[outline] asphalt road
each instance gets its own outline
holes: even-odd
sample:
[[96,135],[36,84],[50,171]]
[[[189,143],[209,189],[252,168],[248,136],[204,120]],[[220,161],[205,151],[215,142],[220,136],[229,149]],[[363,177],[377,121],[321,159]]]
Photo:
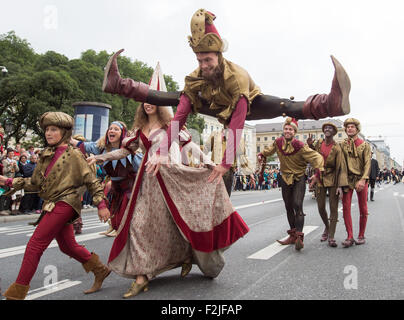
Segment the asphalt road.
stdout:
[[[338,248],[331,248],[320,240],[323,228],[315,202],[307,192],[304,204],[305,218],[305,248],[298,253],[292,246],[282,246],[276,243],[276,239],[285,238],[288,226],[280,190],[234,192],[231,198],[233,205],[249,226],[251,231],[225,252],[226,265],[220,275],[214,280],[205,278],[195,264],[187,278],[180,278],[180,268],[163,273],[150,282],[149,291],[130,299],[143,300],[235,300],[313,300],[387,299],[404,300],[404,279],[403,274],[404,250],[404,184],[388,184],[376,189],[375,202],[368,202],[369,213],[365,245],[343,248],[340,242],[347,238],[341,210],[336,235]],[[93,274],[86,274],[80,263],[61,253],[56,245],[51,244],[42,257],[26,299],[39,300],[122,300],[122,294],[130,287],[131,279],[123,278],[113,273],[105,280],[102,291],[84,296],[83,291],[90,287],[93,281]],[[3,293],[15,279],[21,264],[25,246],[34,228],[27,225],[28,220],[0,223],[0,288]],[[85,245],[88,250],[96,252],[104,262],[107,260],[113,239],[98,234],[107,229],[107,225],[100,223],[95,210],[83,214],[84,224],[83,234],[76,237],[78,242]],[[356,196],[354,196],[352,209],[354,236],[358,234],[359,215]]]

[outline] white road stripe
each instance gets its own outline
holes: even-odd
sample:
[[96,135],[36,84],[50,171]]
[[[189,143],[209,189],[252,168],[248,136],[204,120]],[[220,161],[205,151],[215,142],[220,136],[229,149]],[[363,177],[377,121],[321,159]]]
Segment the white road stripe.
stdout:
[[[72,281],[68,279],[66,279],[51,285],[29,291],[27,296],[26,296],[25,300],[33,300],[39,298],[43,296],[57,292],[82,283],[81,281]],[[32,293],[37,291],[41,292],[34,293]]]
[[399,202],[396,197],[395,201],[397,206],[399,219],[400,219],[401,225],[403,231],[404,233],[404,215]]
[[25,231],[34,229],[33,228],[33,226],[25,226],[27,227],[11,228],[4,228],[4,229],[0,231],[0,235],[1,233],[16,232],[21,231],[25,230]]
[[[25,251],[26,246],[24,245],[22,246],[18,246],[4,249],[0,249],[0,259],[3,258],[16,255],[23,254]],[[78,236],[77,235],[76,240],[77,242],[81,242],[96,239],[105,237],[105,235],[101,235],[97,232]],[[56,247],[58,246],[56,241],[54,240],[53,240],[48,247],[49,248]]]
[[[274,243],[247,257],[249,259],[269,260],[268,259],[290,246],[286,245],[282,245],[277,242]],[[318,226],[305,226],[303,229],[303,234],[304,232],[305,236],[318,228]],[[289,237],[286,237],[280,240],[284,240]]]
[[275,202],[281,201],[284,199],[280,198],[278,199],[270,200],[257,202],[255,203],[234,207],[235,210],[238,210],[246,208],[255,206],[262,205]]
[[[82,228],[83,232],[85,230],[89,230],[91,229],[104,227],[106,226],[105,224],[101,224],[97,226],[84,227]],[[25,236],[29,237],[33,235],[33,234],[34,233],[30,233]]]

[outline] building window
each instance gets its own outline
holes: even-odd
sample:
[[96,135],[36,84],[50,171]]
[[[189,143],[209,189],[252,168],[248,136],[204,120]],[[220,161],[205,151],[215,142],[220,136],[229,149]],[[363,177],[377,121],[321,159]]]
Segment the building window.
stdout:
[[273,142],[275,139],[274,135],[272,138]]
[[303,139],[307,139],[307,135],[305,135],[304,134]]
[[341,138],[342,137],[342,133],[338,133],[338,137]]
[[261,141],[260,140],[260,137],[257,137],[257,142]]
[[211,132],[213,132],[213,126],[211,126]]
[[266,137],[264,137],[264,141],[267,141],[268,138]]
[[260,150],[260,146],[257,146],[257,151],[259,154]]

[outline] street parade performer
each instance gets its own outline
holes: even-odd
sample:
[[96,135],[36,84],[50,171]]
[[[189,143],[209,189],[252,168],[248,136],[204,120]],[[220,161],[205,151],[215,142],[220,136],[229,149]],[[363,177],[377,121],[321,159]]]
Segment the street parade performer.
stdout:
[[[119,160],[108,161],[102,164],[102,168],[109,178],[111,182],[111,186],[106,193],[111,214],[110,222],[111,224],[109,229],[102,233],[108,236],[115,236],[130,196],[137,170],[142,158],[142,153],[135,153]],[[95,142],[82,142],[75,139],[71,139],[70,143],[74,146],[78,147],[84,154],[92,154],[97,155],[119,149],[121,147],[123,139],[127,136],[127,128],[124,122],[118,121],[113,121],[107,130],[104,137]]]
[[229,168],[233,165],[235,151],[238,145],[245,120],[254,120],[275,118],[282,115],[289,116],[299,119],[317,119],[344,115],[350,112],[349,96],[350,88],[350,80],[342,65],[331,55],[335,71],[330,94],[316,94],[309,97],[304,101],[295,101],[262,94],[260,89],[245,70],[236,64],[225,59],[222,54],[225,50],[226,45],[220,36],[213,22],[215,15],[203,9],[198,9],[191,19],[191,30],[192,36],[189,37],[189,43],[196,56],[199,66],[195,71],[185,78],[185,88],[180,92],[160,92],[152,89],[144,83],[121,77],[118,69],[117,58],[123,49],[116,52],[109,60],[106,66],[102,90],[108,93],[116,94],[139,101],[159,106],[178,106],[175,116],[167,131],[168,136],[162,143],[159,150],[149,162],[148,171],[156,173],[162,162],[160,155],[166,154],[169,147],[186,121],[188,114],[192,112],[205,114],[216,117],[226,128],[230,129],[226,151],[221,164],[215,167],[208,179],[209,183],[230,172]]
[[[349,118],[344,121],[345,131],[348,137],[341,144],[347,167],[348,181],[348,186],[344,188],[343,199],[343,214],[346,230],[348,235],[346,240],[341,243],[345,247],[349,247],[355,244],[360,245],[365,243],[365,231],[367,222],[368,210],[367,205],[368,183],[371,166],[371,148],[368,143],[358,137],[361,127],[359,120],[353,118]],[[353,233],[351,211],[352,196],[355,189],[357,195],[360,215],[359,224],[359,232],[358,239],[354,241]]]
[[317,152],[313,150],[306,144],[296,139],[295,136],[298,130],[298,124],[296,119],[288,117],[283,126],[283,136],[276,139],[270,147],[265,147],[262,153],[258,153],[258,160],[261,164],[266,163],[266,157],[270,156],[276,152],[278,156],[280,164],[282,195],[287,213],[287,217],[290,228],[287,232],[289,236],[285,241],[277,240],[280,244],[284,245],[295,244],[295,250],[301,250],[304,246],[303,242],[304,236],[303,230],[304,224],[303,202],[306,188],[305,173],[308,163],[317,173],[311,177],[313,184],[320,180],[322,174],[324,162],[323,157]]
[[[344,156],[340,145],[334,140],[334,136],[337,134],[338,130],[335,124],[331,122],[326,122],[322,125],[322,129],[325,139],[320,138],[314,144],[314,142],[311,136],[307,140],[308,145],[314,150],[320,153],[324,159],[324,173],[321,181],[316,182],[316,199],[320,216],[325,226],[325,229],[320,240],[323,241],[328,241],[328,245],[331,247],[338,247],[334,237],[338,220],[338,205],[339,199],[342,199],[343,194],[342,187],[346,187],[348,185],[346,164]],[[326,207],[327,192],[328,192],[330,212],[330,217],[328,218]]]
[[[88,163],[110,161],[126,157],[140,147],[143,151],[144,156],[136,178],[131,196],[120,225],[109,256],[109,267],[121,276],[135,279],[123,298],[129,298],[147,290],[149,282],[160,273],[178,267],[182,267],[181,276],[185,276],[190,272],[192,265],[196,263],[205,276],[213,278],[218,276],[225,264],[222,252],[249,231],[248,227],[232,206],[223,181],[213,186],[206,181],[215,164],[200,150],[200,146],[192,142],[190,134],[185,130],[180,131],[180,136],[173,143],[168,153],[170,166],[162,166],[155,175],[145,173],[147,161],[158,149],[166,134],[166,130],[173,116],[172,107],[159,107],[143,102],[136,112],[134,127],[130,137],[125,138],[120,149],[88,158]],[[183,156],[187,157],[192,148],[192,155],[208,167],[198,168],[182,164],[189,163],[188,157],[184,162]],[[160,75],[160,86],[163,81],[162,73]]]
[[93,203],[98,206],[98,214],[101,221],[106,222],[110,214],[106,206],[102,186],[89,166],[80,150],[68,145],[72,134],[73,118],[64,112],[46,112],[41,117],[39,121],[41,127],[44,132],[48,147],[42,152],[37,165],[31,178],[7,178],[0,175],[0,185],[7,185],[15,190],[26,189],[30,191],[39,191],[39,195],[44,201],[42,209],[45,213],[35,230],[26,247],[22,264],[17,279],[6,291],[3,295],[10,300],[24,300],[29,290],[29,284],[37,269],[41,256],[53,239],[56,239],[61,251],[82,264],[85,271],[94,273],[95,279],[93,286],[84,293],[92,293],[100,289],[103,281],[111,272],[100,260],[97,254],[89,252],[85,247],[78,244],[75,239],[72,222],[81,216],[81,197],[87,187],[93,198]]

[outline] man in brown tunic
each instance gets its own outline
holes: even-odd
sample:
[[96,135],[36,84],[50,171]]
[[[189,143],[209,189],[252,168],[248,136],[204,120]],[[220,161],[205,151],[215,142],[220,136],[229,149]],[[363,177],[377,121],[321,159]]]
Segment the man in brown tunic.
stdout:
[[[320,153],[324,159],[324,173],[322,179],[316,183],[316,196],[319,213],[325,225],[325,229],[322,235],[321,241],[325,241],[328,239],[329,246],[333,247],[337,247],[337,246],[334,236],[338,219],[338,205],[339,199],[342,199],[342,187],[347,186],[347,172],[345,160],[340,146],[333,138],[339,129],[331,122],[323,123],[322,130],[326,139],[319,139],[314,144],[311,135],[307,141],[307,142],[310,147]],[[326,198],[327,190],[329,195],[330,217],[328,220],[328,215],[326,209]]]
[[161,92],[151,89],[147,84],[127,78],[121,78],[118,68],[117,59],[123,49],[115,53],[110,59],[106,67],[102,89],[106,92],[123,96],[142,102],[146,102],[156,106],[178,105],[176,113],[167,132],[167,141],[163,142],[160,147],[162,151],[157,153],[155,157],[149,160],[147,172],[156,174],[161,164],[165,162],[168,149],[191,112],[210,115],[215,117],[229,129],[229,136],[226,151],[221,164],[214,167],[207,182],[218,181],[223,175],[228,174],[233,163],[245,120],[254,120],[275,118],[279,116],[285,115],[299,119],[317,119],[344,115],[350,112],[349,96],[350,88],[350,80],[342,65],[331,55],[335,71],[330,94],[316,94],[309,97],[304,101],[291,101],[294,99],[285,99],[263,94],[260,89],[254,82],[246,70],[223,57],[223,53],[226,49],[226,42],[222,39],[213,22],[217,16],[204,9],[199,9],[194,14],[191,20],[191,34],[188,38],[189,44],[196,56],[199,67],[185,78],[185,88],[180,92]]
[[304,246],[303,241],[304,235],[303,230],[304,222],[303,203],[306,186],[305,179],[305,172],[308,163],[317,171],[317,176],[313,176],[313,183],[315,183],[323,170],[324,161],[321,155],[302,142],[294,138],[298,128],[296,119],[287,118],[283,127],[283,136],[276,139],[271,147],[266,147],[258,156],[258,160],[262,163],[265,158],[276,152],[279,158],[280,163],[282,195],[285,205],[290,228],[287,232],[290,236],[284,241],[277,241],[284,245],[295,244],[295,250],[301,250]]
[[[342,243],[344,247],[350,247],[355,243],[358,245],[366,243],[364,234],[366,228],[368,212],[367,203],[367,198],[369,174],[371,165],[371,149],[368,143],[358,137],[358,135],[361,129],[360,123],[357,119],[349,118],[344,121],[345,132],[349,136],[341,144],[347,167],[348,181],[348,186],[344,188],[343,201],[343,213],[346,229],[348,236],[346,240]],[[351,206],[353,191],[356,191],[358,199],[360,215],[358,240],[354,240],[352,227]]]

